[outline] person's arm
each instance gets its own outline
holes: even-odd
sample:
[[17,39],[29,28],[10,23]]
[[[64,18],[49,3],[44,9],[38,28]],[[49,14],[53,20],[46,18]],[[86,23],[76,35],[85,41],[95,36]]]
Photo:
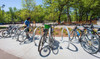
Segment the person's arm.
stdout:
[[23,27],[24,27],[28,26],[25,24],[27,22],[25,21],[23,25]]

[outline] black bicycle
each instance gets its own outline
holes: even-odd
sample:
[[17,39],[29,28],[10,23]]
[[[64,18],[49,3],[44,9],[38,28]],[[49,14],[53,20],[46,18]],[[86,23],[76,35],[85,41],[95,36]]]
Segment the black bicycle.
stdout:
[[[41,51],[43,48],[45,43],[48,43],[50,49],[51,48],[52,50],[54,41],[54,36],[53,29],[54,31],[54,26],[56,26],[56,24],[45,24],[44,26],[45,28],[43,30],[44,33],[41,38],[39,42],[38,50],[41,55]],[[49,36],[48,34],[49,31]],[[48,41],[47,42],[47,40],[48,40]]]
[[73,41],[75,39],[80,43],[83,49],[87,52],[91,54],[97,53],[100,49],[100,41],[99,36],[94,30],[94,28],[92,24],[91,25],[87,25],[86,27],[86,25],[82,25],[84,29],[82,30],[78,28],[78,26],[77,24],[73,30],[72,29],[71,36],[71,41]]

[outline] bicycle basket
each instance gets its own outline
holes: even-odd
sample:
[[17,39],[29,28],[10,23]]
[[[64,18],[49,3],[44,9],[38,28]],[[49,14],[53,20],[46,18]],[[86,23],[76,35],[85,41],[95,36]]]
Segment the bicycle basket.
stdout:
[[50,27],[50,25],[46,24],[44,26],[45,29],[49,29]]

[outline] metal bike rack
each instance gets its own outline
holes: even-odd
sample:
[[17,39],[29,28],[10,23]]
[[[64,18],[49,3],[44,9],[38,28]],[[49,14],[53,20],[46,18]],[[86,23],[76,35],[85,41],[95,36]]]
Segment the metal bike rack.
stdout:
[[65,28],[68,34],[68,37],[69,39],[67,48],[69,48],[69,47],[71,43],[70,33],[67,27],[68,26],[64,26],[62,29],[61,36],[62,36],[61,41],[63,41],[63,31]]
[[40,38],[42,36],[41,29],[40,25],[39,27],[38,25],[34,30],[32,37],[33,37],[34,43],[36,43],[35,40],[35,34],[37,29],[39,28],[40,30]]

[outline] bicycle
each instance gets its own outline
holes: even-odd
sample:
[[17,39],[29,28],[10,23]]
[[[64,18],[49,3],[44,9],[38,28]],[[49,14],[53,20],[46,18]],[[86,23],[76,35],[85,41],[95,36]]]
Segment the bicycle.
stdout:
[[[54,30],[54,26],[58,25],[56,24],[45,24],[44,27],[43,31],[44,33],[41,38],[39,42],[38,50],[41,55],[41,50],[42,50],[45,43],[48,43],[49,46],[49,48],[53,49],[54,37],[53,38],[54,34],[53,32]],[[49,35],[48,37],[48,33],[49,31]],[[47,41],[48,38],[48,42]],[[52,26],[53,26],[53,27],[52,28]]]
[[5,37],[3,38],[7,37],[11,37],[12,35],[13,33],[14,35],[14,29],[15,31],[16,27],[15,25],[10,25],[9,27],[4,30],[2,30],[2,37]]
[[21,32],[20,28],[22,27],[16,26],[13,31],[13,35],[11,36],[13,40],[15,38],[17,40],[18,40],[18,36]]
[[[81,25],[85,28],[82,30],[77,27],[77,24],[74,29],[73,29],[71,33],[72,35],[70,36],[72,36],[70,41],[71,41],[75,38],[73,37],[77,38],[77,39],[81,45],[83,49],[87,52],[91,54],[93,54],[97,53],[100,49],[100,42],[99,35],[92,29],[94,28],[93,25],[89,25],[91,26],[89,27],[83,25]],[[80,30],[81,34],[79,32]],[[94,49],[95,49],[95,50],[94,51]]]
[[17,40],[21,43],[19,44],[24,43],[27,41],[25,40],[30,40],[32,42],[33,40],[36,47],[37,45],[36,41],[35,43],[36,32],[38,29],[39,28],[40,32],[40,38],[41,36],[41,27],[37,27],[36,28],[34,27],[35,28],[30,27],[31,29],[31,33],[29,33],[29,38],[27,38],[25,30],[29,27],[27,27],[22,31],[21,32],[19,35],[19,39]]
[[[26,40],[26,32],[25,31],[27,30],[28,27],[25,28],[24,27],[21,27],[19,30],[20,30],[20,33],[18,34],[18,36],[17,36],[17,41],[19,41],[19,42],[24,42]],[[24,28],[24,29],[23,28]]]
[[0,38],[2,38],[2,30],[0,30]]

